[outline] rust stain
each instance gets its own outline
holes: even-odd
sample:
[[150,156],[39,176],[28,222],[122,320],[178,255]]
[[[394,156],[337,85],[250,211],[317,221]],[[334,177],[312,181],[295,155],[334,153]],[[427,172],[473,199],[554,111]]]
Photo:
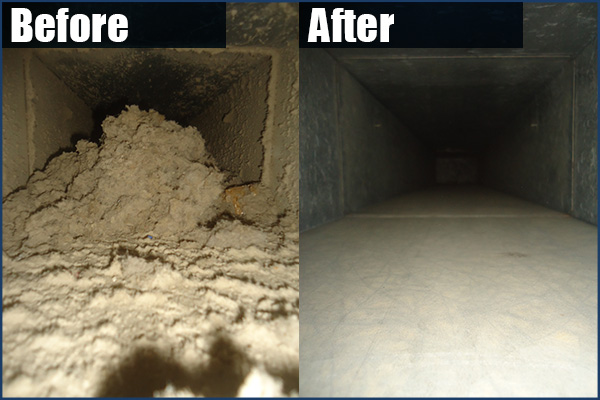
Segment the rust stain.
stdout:
[[225,201],[229,202],[233,205],[236,215],[243,215],[244,213],[240,201],[241,199],[250,194],[256,195],[257,191],[255,185],[256,184],[245,184],[247,185],[242,185],[230,187],[225,190],[223,196]]

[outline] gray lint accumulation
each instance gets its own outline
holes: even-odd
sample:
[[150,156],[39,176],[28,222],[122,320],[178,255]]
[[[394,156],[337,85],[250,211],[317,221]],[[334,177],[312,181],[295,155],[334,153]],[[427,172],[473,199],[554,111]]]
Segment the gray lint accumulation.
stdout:
[[298,236],[281,228],[268,190],[259,184],[225,188],[226,174],[218,169],[206,150],[200,133],[193,127],[183,128],[154,111],[146,112],[133,105],[116,117],[108,117],[103,124],[104,135],[101,145],[79,140],[75,151],[58,156],[30,177],[27,186],[3,199],[3,396],[265,396],[296,395],[298,388],[298,287]]

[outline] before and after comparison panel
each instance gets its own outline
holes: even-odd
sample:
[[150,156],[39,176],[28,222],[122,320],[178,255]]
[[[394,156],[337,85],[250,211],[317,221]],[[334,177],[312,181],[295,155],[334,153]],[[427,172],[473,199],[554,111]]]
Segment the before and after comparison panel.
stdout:
[[598,397],[598,257],[597,218],[598,2],[249,2],[2,2],[2,397],[397,397],[420,398],[543,397]]

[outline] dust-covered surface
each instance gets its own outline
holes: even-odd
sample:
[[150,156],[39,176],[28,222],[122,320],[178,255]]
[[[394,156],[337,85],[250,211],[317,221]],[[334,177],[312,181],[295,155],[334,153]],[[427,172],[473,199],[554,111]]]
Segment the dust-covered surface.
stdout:
[[301,397],[381,397],[436,398],[521,398],[598,397],[598,309],[597,228],[555,211],[485,188],[443,185],[433,190],[411,193],[369,208],[361,215],[350,216],[302,234],[301,375]]
[[80,141],[76,151],[52,159],[44,170],[34,173],[25,188],[4,198],[3,209],[3,396],[168,396],[294,395],[298,386],[298,235],[280,228],[280,218],[271,194],[260,184],[229,188],[224,187],[225,175],[217,169],[196,128],[184,128],[152,111],[146,113],[133,106],[119,116],[105,119],[102,145]]

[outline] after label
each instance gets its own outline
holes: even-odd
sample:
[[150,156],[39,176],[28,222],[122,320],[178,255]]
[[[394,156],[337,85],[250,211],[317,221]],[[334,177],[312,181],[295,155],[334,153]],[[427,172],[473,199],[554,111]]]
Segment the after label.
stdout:
[[[364,14],[357,16],[353,10],[341,8],[335,8],[331,15],[332,25],[330,30],[326,8],[313,8],[311,14],[308,42],[315,43],[319,42],[326,43],[333,42],[337,43],[346,42],[372,42],[377,41],[387,43],[390,39],[389,31],[394,22],[394,14],[380,14],[378,18],[371,14]],[[332,39],[330,33],[332,33]]]

